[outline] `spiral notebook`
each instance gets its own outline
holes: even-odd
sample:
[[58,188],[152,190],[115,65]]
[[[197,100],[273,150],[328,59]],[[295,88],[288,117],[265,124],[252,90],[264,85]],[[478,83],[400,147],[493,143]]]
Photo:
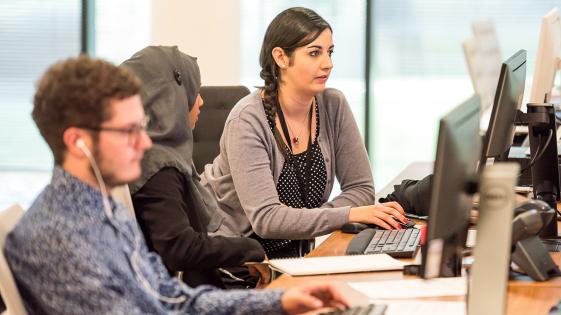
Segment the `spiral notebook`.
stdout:
[[336,256],[301,258],[277,259],[269,260],[268,264],[271,269],[294,276],[328,274],[357,272],[376,271],[402,270],[405,263],[395,259],[386,254],[373,254],[369,255],[360,255]]

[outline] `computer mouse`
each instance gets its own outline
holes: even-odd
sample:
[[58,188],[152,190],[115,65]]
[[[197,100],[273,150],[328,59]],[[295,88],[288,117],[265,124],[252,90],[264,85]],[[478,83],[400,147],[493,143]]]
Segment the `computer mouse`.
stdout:
[[414,228],[416,224],[415,223],[414,221],[410,220],[409,219],[407,223],[404,223],[397,219],[396,217],[392,216],[393,219],[397,221],[400,226],[405,229]]
[[404,228],[406,229],[413,228],[414,228],[416,224],[411,220],[410,219],[407,223],[403,223],[400,221],[397,222]]

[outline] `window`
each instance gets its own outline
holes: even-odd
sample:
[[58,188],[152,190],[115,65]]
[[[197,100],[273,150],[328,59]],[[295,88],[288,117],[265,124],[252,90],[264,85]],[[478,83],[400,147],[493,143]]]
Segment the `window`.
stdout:
[[2,0],[0,4],[0,63],[0,138],[0,184],[3,188],[0,194],[0,209],[6,208],[10,203],[18,202],[25,206],[34,198],[37,193],[48,181],[53,162],[50,150],[41,137],[31,117],[32,103],[36,83],[42,73],[54,62],[78,54],[80,50],[81,28],[81,1],[73,0]]
[[52,158],[48,148],[40,136],[30,116],[35,85],[41,74],[54,62],[80,53],[81,23],[81,2],[74,0],[45,1],[41,0],[3,0],[0,4],[0,80],[0,116],[2,120],[0,127],[0,169],[36,169],[47,170],[52,167]]
[[95,0],[94,25],[95,29],[94,36],[94,46],[92,52],[96,57],[105,59],[118,65],[130,57],[136,52],[150,44],[151,40],[151,0],[122,0],[118,1],[102,0]]
[[[373,40],[370,96],[372,108],[369,119],[371,132],[369,147],[377,187],[382,187],[411,162],[422,160],[429,161],[434,159],[438,118],[471,95],[473,90],[461,46],[462,41],[472,36],[471,25],[472,20],[491,17],[494,21],[504,60],[521,48],[528,50],[527,82],[531,82],[535,60],[541,16],[559,4],[555,0],[521,1],[500,0],[496,1],[472,0],[453,1],[435,0],[373,0]],[[527,85],[527,94],[531,85]]]

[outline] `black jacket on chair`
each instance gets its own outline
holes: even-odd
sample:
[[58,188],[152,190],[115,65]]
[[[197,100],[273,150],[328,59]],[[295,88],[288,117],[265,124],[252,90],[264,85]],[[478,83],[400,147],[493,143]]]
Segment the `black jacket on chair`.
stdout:
[[184,271],[183,279],[189,286],[194,287],[204,284],[209,284],[219,287],[224,287],[217,268],[239,266],[248,261],[262,261],[264,257],[264,251],[259,243],[255,240],[243,237],[234,237],[208,236],[206,226],[202,221],[200,210],[190,204],[189,192],[186,188],[184,175],[173,168],[168,167],[162,169],[147,181],[143,187],[132,195],[133,202],[139,224],[145,236],[149,248],[161,256],[165,265],[172,274],[176,271]]

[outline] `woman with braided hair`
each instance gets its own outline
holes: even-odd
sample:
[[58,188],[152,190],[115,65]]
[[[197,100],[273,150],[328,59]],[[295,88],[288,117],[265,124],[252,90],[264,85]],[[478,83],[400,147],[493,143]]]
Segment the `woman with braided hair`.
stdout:
[[[353,115],[343,94],[338,90],[324,87],[333,67],[331,56],[334,49],[331,26],[313,10],[298,7],[285,10],[275,17],[266,30],[260,54],[261,76],[265,85],[238,102],[228,117],[220,143],[220,154],[211,165],[207,165],[202,175],[202,182],[213,194],[225,219],[219,230],[219,234],[248,236],[260,241],[269,257],[296,256],[301,255],[296,240],[308,239],[340,229],[347,222],[373,223],[387,229],[400,229],[398,221],[407,222],[400,204],[393,202],[375,205],[373,180],[366,151]],[[329,201],[335,176],[341,184],[341,194]]]

